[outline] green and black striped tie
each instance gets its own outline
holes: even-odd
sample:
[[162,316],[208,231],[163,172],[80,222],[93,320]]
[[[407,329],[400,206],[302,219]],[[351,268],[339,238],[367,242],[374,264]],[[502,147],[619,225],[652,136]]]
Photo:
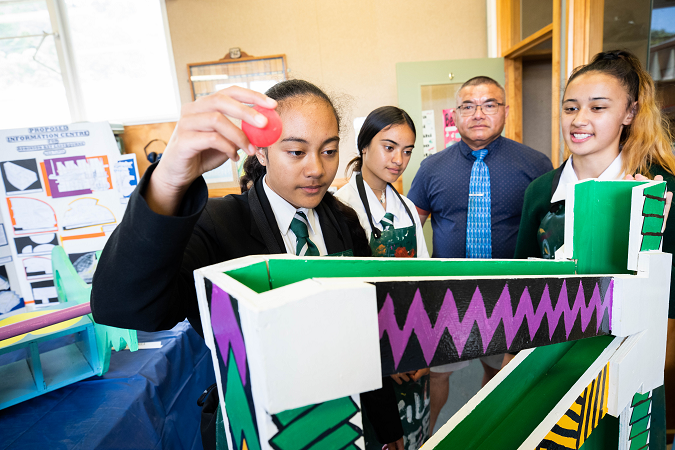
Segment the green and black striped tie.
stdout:
[[297,238],[296,253],[297,256],[319,256],[320,253],[316,245],[309,239],[308,228],[308,220],[305,214],[301,211],[297,211],[290,225],[290,228]]

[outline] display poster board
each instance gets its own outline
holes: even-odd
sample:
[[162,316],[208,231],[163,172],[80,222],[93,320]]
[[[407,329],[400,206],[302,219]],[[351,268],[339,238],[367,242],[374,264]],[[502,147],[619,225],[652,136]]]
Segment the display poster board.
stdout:
[[426,110],[422,111],[422,115],[423,151],[424,157],[428,156],[437,152],[436,143],[436,136],[434,118],[434,110]]
[[460,141],[461,137],[458,130],[453,117],[454,107],[449,109],[443,109],[444,129],[444,149],[455,143]]
[[55,245],[62,245],[83,280],[90,282],[97,262],[96,252],[103,249],[105,242],[122,218],[129,198],[139,180],[135,154],[120,155],[109,123],[102,122],[5,130],[0,130],[0,174],[2,178],[0,205],[3,225],[0,231],[0,317],[24,309],[29,310],[46,308],[58,302],[51,266],[51,251]]

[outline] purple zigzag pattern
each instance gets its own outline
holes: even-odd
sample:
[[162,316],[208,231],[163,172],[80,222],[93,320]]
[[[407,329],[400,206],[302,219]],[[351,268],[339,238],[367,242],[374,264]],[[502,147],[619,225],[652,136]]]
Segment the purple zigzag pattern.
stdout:
[[212,290],[211,313],[211,322],[216,341],[225,360],[226,365],[228,352],[231,345],[237,366],[243,385],[246,386],[246,374],[247,370],[246,355],[246,350],[243,336],[232,307],[232,301],[228,293],[224,291],[214,284]]
[[391,296],[387,294],[384,304],[378,315],[380,334],[380,340],[387,332],[392,350],[395,365],[397,368],[414,329],[426,361],[430,364],[446,327],[461,357],[475,322],[478,326],[485,353],[500,322],[504,323],[506,342],[509,349],[525,317],[527,319],[529,334],[532,341],[545,315],[548,320],[550,340],[562,315],[564,319],[566,338],[568,338],[578,315],[581,315],[582,332],[586,330],[595,310],[597,319],[596,333],[599,330],[604,312],[608,310],[611,319],[613,283],[611,279],[603,304],[597,282],[587,307],[581,280],[572,308],[569,305],[565,280],[562,285],[558,301],[554,308],[551,302],[548,284],[546,285],[540,302],[535,312],[528,288],[524,290],[514,315],[507,282],[493,310],[492,315],[488,318],[482,294],[477,286],[463,320],[460,320],[455,300],[449,288],[446,293],[435,326],[432,326],[418,289],[409,310],[403,329],[399,329],[394,312],[394,304]]

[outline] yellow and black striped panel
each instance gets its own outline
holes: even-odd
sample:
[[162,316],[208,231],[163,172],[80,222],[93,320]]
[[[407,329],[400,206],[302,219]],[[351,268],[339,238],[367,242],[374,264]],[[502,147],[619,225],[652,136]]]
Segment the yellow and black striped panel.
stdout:
[[566,413],[561,418],[535,449],[558,450],[569,449],[578,450],[607,412],[608,386],[608,380],[609,362],[593,381],[588,385]]

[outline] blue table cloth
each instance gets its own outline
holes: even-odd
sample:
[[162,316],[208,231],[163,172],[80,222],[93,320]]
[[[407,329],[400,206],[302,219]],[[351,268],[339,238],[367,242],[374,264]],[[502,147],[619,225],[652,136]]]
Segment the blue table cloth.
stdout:
[[203,340],[186,321],[167,331],[152,333],[137,332],[139,342],[162,342],[162,347],[158,349],[112,352],[109,371],[101,377],[92,377],[0,411],[0,450],[111,449],[202,449],[199,425],[201,408],[196,404],[200,394],[215,381],[210,353]]

